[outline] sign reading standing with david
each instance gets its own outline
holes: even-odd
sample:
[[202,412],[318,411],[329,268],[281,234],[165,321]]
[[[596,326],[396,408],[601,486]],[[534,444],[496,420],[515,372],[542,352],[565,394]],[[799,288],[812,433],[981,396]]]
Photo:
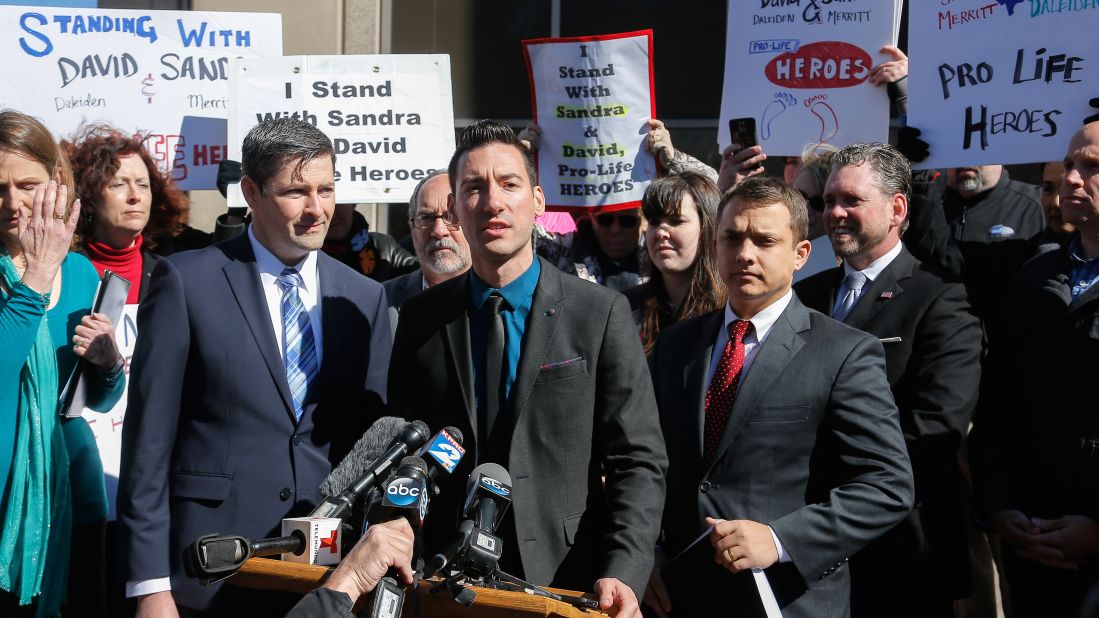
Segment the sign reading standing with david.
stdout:
[[755,0],[729,0],[725,72],[718,136],[721,150],[730,144],[730,119],[754,119],[759,144],[768,155],[798,156],[809,143],[825,142],[841,147],[853,142],[887,142],[889,126],[889,103],[886,89],[868,82],[871,68],[890,58],[879,50],[886,45],[895,44],[899,28],[900,0],[849,0],[844,2]]
[[910,77],[909,125],[918,128],[929,145],[930,156],[917,167],[940,168],[987,164],[1010,164],[1061,160],[1073,133],[1092,112],[1087,102],[1099,93],[1099,70],[1094,63],[1099,55],[1094,36],[1099,25],[1099,4],[1092,2],[1002,0],[998,3],[974,0],[943,0],[933,3],[913,2],[909,13]]
[[525,40],[523,45],[531,83],[533,118],[542,130],[537,158],[539,182],[545,194],[547,206],[560,210],[582,210],[598,207],[602,210],[637,208],[648,184],[656,175],[656,161],[644,147],[649,121],[655,114],[652,65],[652,30],[603,36]]
[[4,60],[0,80],[0,108],[12,108],[39,118],[58,138],[71,136],[84,123],[106,123],[128,133],[147,134],[146,147],[161,168],[183,189],[214,189],[218,165],[226,156],[227,73],[231,58],[282,55],[281,15],[276,14],[176,11],[152,11],[0,6],[0,52]]
[[[262,120],[290,116],[313,124],[333,140],[337,161],[335,173],[337,200],[342,203],[382,203],[407,201],[415,185],[434,170],[445,170],[455,146],[449,57],[445,55],[378,55],[370,56],[294,56],[278,58],[235,60],[230,67],[229,147],[232,159],[240,160],[240,147],[247,132]],[[230,206],[246,206],[238,193],[230,199]]]

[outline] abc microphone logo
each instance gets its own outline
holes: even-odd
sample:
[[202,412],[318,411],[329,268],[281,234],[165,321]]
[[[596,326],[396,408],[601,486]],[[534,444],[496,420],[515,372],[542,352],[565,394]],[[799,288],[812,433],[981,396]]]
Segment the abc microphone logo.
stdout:
[[391,504],[397,506],[407,506],[416,502],[422,494],[423,490],[421,486],[415,479],[409,478],[402,478],[390,482],[386,488],[386,501]]
[[501,496],[506,497],[510,497],[510,487],[491,477],[485,476],[481,476],[481,485],[490,491]]

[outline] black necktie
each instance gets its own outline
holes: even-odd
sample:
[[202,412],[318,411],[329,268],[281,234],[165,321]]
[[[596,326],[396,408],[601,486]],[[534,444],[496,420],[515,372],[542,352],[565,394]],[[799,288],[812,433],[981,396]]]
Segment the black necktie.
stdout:
[[[484,303],[483,309],[486,315],[485,346],[485,361],[483,366],[485,371],[485,425],[480,432],[482,439],[481,453],[488,455],[492,450],[490,444],[496,441],[493,439],[497,421],[500,417],[506,400],[504,393],[505,359],[505,332],[502,311],[505,299],[494,291]],[[484,461],[495,461],[492,459],[484,459]]]

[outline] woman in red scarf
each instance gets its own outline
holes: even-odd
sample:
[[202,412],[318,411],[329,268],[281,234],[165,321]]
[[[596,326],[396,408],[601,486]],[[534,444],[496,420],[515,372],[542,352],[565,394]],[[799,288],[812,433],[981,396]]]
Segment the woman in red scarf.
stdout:
[[62,146],[71,160],[76,182],[76,192],[82,199],[83,211],[75,236],[77,248],[89,258],[101,275],[106,270],[110,270],[130,281],[132,285],[127,303],[137,303],[142,298],[154,264],[159,258],[151,252],[155,247],[155,238],[176,235],[187,220],[189,208],[187,199],[168,178],[161,175],[155,163],[144,146],[144,135],[129,136],[108,126],[92,126],[72,141],[63,141]]

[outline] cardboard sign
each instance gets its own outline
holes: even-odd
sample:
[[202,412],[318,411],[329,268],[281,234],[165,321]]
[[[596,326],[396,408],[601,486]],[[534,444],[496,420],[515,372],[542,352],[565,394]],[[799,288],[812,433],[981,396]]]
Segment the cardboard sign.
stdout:
[[105,123],[128,133],[148,133],[147,149],[183,190],[215,188],[218,163],[226,157],[227,73],[231,57],[280,56],[283,48],[280,14],[75,9],[0,6],[0,53],[4,58],[4,69],[0,76],[0,108],[12,108],[39,118],[59,138],[71,136],[83,123]]
[[[315,125],[333,140],[337,157],[336,198],[340,203],[379,203],[407,201],[415,185],[434,170],[445,170],[455,149],[453,111],[449,57],[445,55],[364,55],[356,56],[295,56],[265,59],[244,59],[231,63],[229,139],[231,157],[239,161],[241,144],[248,131],[264,119],[293,116]],[[231,201],[230,206],[245,206]]]
[[531,85],[533,117],[542,131],[537,158],[538,176],[549,207],[559,210],[583,210],[598,207],[602,210],[637,208],[647,186],[656,175],[656,162],[643,146],[649,129],[647,122],[655,116],[652,58],[652,30],[636,32],[602,36],[525,40],[523,44]]
[[85,409],[83,417],[88,423],[96,440],[104,471],[109,509],[108,520],[114,520],[116,516],[116,500],[118,485],[122,439],[122,427],[125,416],[129,384],[130,364],[135,348],[137,336],[136,320],[138,304],[128,304],[124,309],[121,318],[116,325],[116,344],[125,361],[124,370],[127,382],[121,397],[114,407],[107,414]]
[[724,82],[718,134],[719,151],[731,143],[729,120],[753,117],[757,128],[756,140],[768,155],[798,156],[808,144],[823,142],[841,147],[854,142],[887,142],[889,123],[889,103],[886,89],[868,82],[870,69],[889,58],[877,50],[895,42],[900,13],[895,0],[852,0],[840,3],[817,0],[729,0]]
[[1072,134],[1082,125],[1083,118],[1095,112],[1087,102],[1099,92],[1099,68],[1093,66],[1099,55],[1094,36],[1099,23],[1099,7],[1096,3],[1049,0],[944,0],[911,3],[909,16],[910,84],[908,124],[919,129],[930,146],[930,157],[914,167],[931,168],[1055,161],[1062,159]]

